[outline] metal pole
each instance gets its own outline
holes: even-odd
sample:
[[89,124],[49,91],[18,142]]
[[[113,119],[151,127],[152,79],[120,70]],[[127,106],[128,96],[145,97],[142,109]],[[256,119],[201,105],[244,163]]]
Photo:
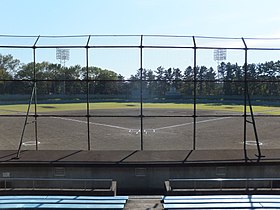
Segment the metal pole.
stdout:
[[141,142],[141,152],[144,148],[143,137],[143,116],[144,118],[143,113],[143,35],[141,35],[140,48],[140,119],[141,117],[140,122],[141,123],[140,125],[141,127],[140,126]]
[[257,147],[258,155],[255,155],[258,157],[258,161],[259,161],[261,157],[265,157],[266,156],[262,156],[260,147],[259,140],[257,132],[257,129],[254,117],[253,110],[250,98],[249,91],[248,94],[248,101],[251,117],[252,122],[255,138]]
[[197,100],[196,102],[197,96],[197,64],[197,48],[195,38],[193,35],[194,53],[194,78],[193,83],[194,87],[193,104],[193,150],[196,150],[196,121],[197,113],[196,106]]
[[248,50],[247,45],[243,37],[242,39],[243,43],[245,47],[244,50],[245,50],[245,54],[244,71],[244,120],[243,118],[244,124],[244,135],[243,144],[244,154],[245,162],[249,161],[248,160],[246,143],[247,139],[247,96],[248,92],[247,75],[247,62],[248,56],[247,52]]
[[86,76],[87,92],[87,116],[86,114],[87,118],[87,132],[88,146],[88,150],[91,150],[90,131],[90,107],[89,102],[90,104],[89,96],[90,92],[89,75],[89,51],[88,53],[89,49],[89,43],[91,36],[89,35],[86,46]]
[[23,142],[23,138],[24,136],[25,130],[27,123],[29,114],[32,101],[34,96],[35,88],[34,86],[32,89],[31,97],[30,98],[28,107],[25,119],[24,125],[21,136],[19,146],[17,152],[17,154],[15,158],[18,159],[20,154],[21,148]]
[[40,36],[41,35],[39,35],[36,40],[33,46],[33,69],[34,85],[34,104],[35,120],[35,124],[34,122],[35,130],[35,138],[36,146],[36,150],[38,150],[38,125],[37,120],[38,116],[37,111],[37,85],[36,68],[36,45],[39,40]]
[[[247,59],[248,55],[248,49],[245,41],[243,37],[242,40],[245,46],[245,68],[245,89],[244,98],[245,100],[244,105],[245,103],[244,110],[244,125],[245,123],[244,130],[244,149],[246,161],[248,160],[246,149],[246,127],[247,129],[246,123],[250,123],[253,125],[253,129],[255,137],[258,153],[258,155],[256,155],[258,158],[258,162],[262,156],[261,152],[257,131],[253,110],[250,97],[248,82],[248,77],[247,73],[248,69]],[[251,117],[252,122],[247,120],[247,115],[246,110],[247,103],[248,103]]]

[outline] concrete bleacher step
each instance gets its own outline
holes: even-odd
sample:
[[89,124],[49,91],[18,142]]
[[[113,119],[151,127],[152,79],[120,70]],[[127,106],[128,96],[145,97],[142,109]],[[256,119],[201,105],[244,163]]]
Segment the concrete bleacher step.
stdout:
[[271,208],[280,209],[280,195],[210,195],[208,196],[167,196],[163,198],[163,205],[164,209],[168,210],[183,209],[258,209]]
[[126,205],[125,206],[124,210],[162,210],[163,208],[162,204],[161,202],[163,197],[161,196],[129,196],[129,198]]
[[34,209],[38,208],[43,209],[102,209],[123,209],[128,199],[128,196],[0,196],[0,209]]

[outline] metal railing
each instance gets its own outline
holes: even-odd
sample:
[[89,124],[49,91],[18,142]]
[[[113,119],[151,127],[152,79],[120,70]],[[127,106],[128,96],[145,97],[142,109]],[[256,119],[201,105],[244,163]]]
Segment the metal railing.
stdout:
[[21,189],[28,190],[62,190],[60,191],[67,190],[71,190],[90,191],[95,189],[116,191],[116,182],[111,179],[103,179],[69,178],[0,178],[0,190],[17,190],[15,189],[23,190]]
[[238,190],[242,191],[243,190],[247,191],[254,190],[254,191],[259,190],[271,190],[269,191],[276,190],[280,191],[280,178],[199,178],[195,179],[196,178],[191,178],[187,179],[170,179],[164,183],[167,191],[197,191],[201,190],[208,191],[214,190],[223,191],[234,191]]

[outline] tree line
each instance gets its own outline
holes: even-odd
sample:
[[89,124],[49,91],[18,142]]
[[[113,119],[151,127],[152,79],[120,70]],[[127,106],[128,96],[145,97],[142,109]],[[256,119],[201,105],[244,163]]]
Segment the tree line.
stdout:
[[[225,95],[240,95],[244,94],[244,87],[245,69],[243,65],[238,65],[237,63],[223,62],[217,67],[218,71],[211,67],[201,66],[197,66],[195,70],[191,65],[183,69],[173,67],[167,68],[160,66],[156,69],[146,69],[138,70],[126,80],[124,76],[113,71],[92,66],[87,68],[79,65],[64,67],[60,64],[56,64],[48,62],[35,63],[35,71],[38,90],[38,94],[44,95],[61,94],[65,95],[89,93],[95,95],[124,95],[128,96],[135,95],[139,96],[140,88],[144,96],[155,97],[191,97],[194,93],[195,88],[198,96]],[[16,59],[11,55],[0,55],[0,94],[29,94],[34,79],[34,63],[32,62],[25,64]],[[247,78],[249,82],[248,86],[251,94],[261,96],[277,96],[280,92],[280,86],[278,85],[280,74],[280,61],[270,61],[265,63],[253,64],[247,64]],[[196,75],[196,82],[193,81]],[[138,82],[142,79],[143,82]]]

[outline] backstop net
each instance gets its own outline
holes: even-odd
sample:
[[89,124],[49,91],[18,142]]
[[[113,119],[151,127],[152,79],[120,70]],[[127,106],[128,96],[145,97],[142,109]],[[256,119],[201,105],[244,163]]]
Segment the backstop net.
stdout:
[[280,148],[278,141],[278,128],[280,120],[279,94],[280,90],[279,82],[280,62],[278,56],[280,49],[280,39],[183,36],[145,35],[92,35],[70,36],[15,36],[1,35],[0,43],[0,149],[5,150],[23,149],[36,150],[188,150],[220,149],[257,150],[259,156],[262,149]]

